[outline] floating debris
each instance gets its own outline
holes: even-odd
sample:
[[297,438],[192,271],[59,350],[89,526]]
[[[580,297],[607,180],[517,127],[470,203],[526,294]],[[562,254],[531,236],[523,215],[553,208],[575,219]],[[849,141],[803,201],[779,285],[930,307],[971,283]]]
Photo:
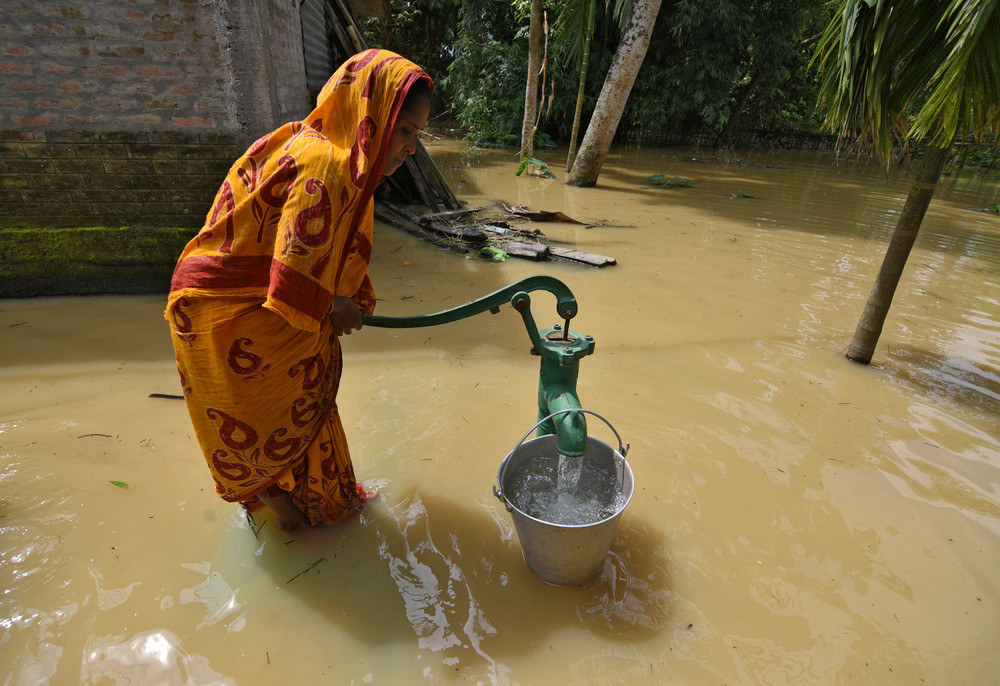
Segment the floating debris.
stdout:
[[585,223],[570,217],[559,211],[532,211],[521,206],[511,206],[499,201],[497,205],[511,216],[519,218],[527,219],[531,221],[568,223],[586,225]]
[[[549,246],[550,240],[541,230],[516,226],[507,220],[541,221],[582,226],[588,228],[595,226],[610,226],[606,224],[587,224],[558,211],[533,211],[524,207],[497,202],[495,208],[464,209],[418,215],[410,209],[383,201],[375,204],[375,216],[379,219],[433,244],[469,258],[479,258],[497,262],[505,261],[508,256],[536,261],[563,260],[599,267],[617,264],[616,258],[586,252],[567,247]],[[503,216],[497,217],[498,210]]]
[[480,251],[480,255],[492,261],[499,262],[505,261],[508,257],[508,253],[499,248],[491,246],[484,246]]
[[693,182],[686,178],[678,176],[674,176],[671,178],[667,178],[666,174],[658,173],[652,175],[647,178],[647,182],[654,183],[659,187],[664,188],[689,187],[694,187]]

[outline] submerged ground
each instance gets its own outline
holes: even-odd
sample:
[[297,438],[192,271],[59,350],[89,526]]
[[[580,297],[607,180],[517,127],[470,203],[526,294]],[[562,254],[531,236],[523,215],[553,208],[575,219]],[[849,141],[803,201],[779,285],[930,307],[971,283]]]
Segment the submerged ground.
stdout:
[[[926,219],[871,368],[843,357],[908,186],[908,178],[811,152],[723,158],[688,150],[621,151],[610,157],[596,189],[568,189],[558,181],[514,177],[515,158],[450,142],[431,142],[430,151],[459,195],[473,206],[501,200],[615,226],[539,225],[555,242],[618,258],[619,266],[596,270],[563,263],[469,261],[379,226],[372,272],[384,316],[447,309],[535,272],[552,274],[572,287],[581,307],[572,327],[597,339],[595,354],[581,361],[579,389],[585,406],[607,418],[627,442],[637,487],[599,581],[585,590],[547,587],[526,569],[507,513],[491,493],[499,463],[533,422],[537,366],[521,321],[513,309],[431,329],[362,331],[345,340],[345,374],[339,401],[359,477],[382,492],[362,516],[342,526],[284,535],[263,515],[255,523],[216,497],[180,401],[148,397],[179,392],[160,296],[0,300],[0,575],[0,663],[5,684],[213,684],[367,683],[600,684],[833,684],[998,683],[1000,631],[1000,218],[973,210],[1000,202],[997,177],[969,173],[944,181]],[[694,188],[651,189],[645,177],[657,172],[689,178]],[[556,323],[553,300],[541,293],[531,303],[540,327]]]

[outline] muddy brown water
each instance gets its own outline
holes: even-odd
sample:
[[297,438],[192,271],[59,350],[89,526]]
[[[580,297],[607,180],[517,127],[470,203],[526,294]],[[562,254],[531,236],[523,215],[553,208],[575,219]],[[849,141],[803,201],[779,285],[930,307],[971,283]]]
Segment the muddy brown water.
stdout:
[[[361,516],[346,524],[283,536],[269,516],[257,516],[255,532],[237,507],[217,499],[181,402],[147,396],[179,392],[160,296],[63,298],[0,301],[0,623],[0,656],[5,684],[419,684],[835,684],[998,683],[1000,652],[1000,218],[970,210],[1000,202],[997,174],[944,180],[927,216],[871,368],[843,358],[908,187],[908,177],[813,152],[748,155],[736,162],[699,150],[618,151],[609,158],[597,189],[565,188],[559,154],[542,152],[561,179],[515,178],[513,156],[435,140],[428,146],[452,185],[471,206],[501,200],[616,226],[539,225],[555,242],[617,258],[619,265],[601,271],[563,263],[464,260],[387,227],[377,227],[373,274],[383,315],[427,313],[454,306],[533,273],[551,273],[572,287],[581,309],[571,327],[596,338],[596,352],[581,362],[579,390],[585,407],[606,416],[627,442],[637,487],[598,582],[584,590],[548,587],[526,569],[507,513],[491,493],[499,463],[533,422],[538,368],[520,318],[512,309],[430,329],[367,329],[345,339],[345,375],[339,400],[359,477],[381,493]],[[655,171],[692,179],[694,188],[653,189],[643,180]],[[531,306],[540,327],[557,323],[551,295],[538,293]]]

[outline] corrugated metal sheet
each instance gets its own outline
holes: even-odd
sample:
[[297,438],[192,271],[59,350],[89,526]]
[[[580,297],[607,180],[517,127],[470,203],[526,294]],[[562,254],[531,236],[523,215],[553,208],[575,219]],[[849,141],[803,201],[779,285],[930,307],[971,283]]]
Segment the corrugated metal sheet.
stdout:
[[300,10],[307,86],[313,101],[323,85],[339,64],[334,64],[334,52],[331,45],[330,35],[333,27],[332,13],[326,0],[303,0]]

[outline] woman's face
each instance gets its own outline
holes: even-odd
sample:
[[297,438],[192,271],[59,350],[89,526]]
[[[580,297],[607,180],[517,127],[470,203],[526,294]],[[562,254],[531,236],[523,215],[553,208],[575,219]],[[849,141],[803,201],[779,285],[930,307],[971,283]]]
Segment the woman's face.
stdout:
[[400,111],[390,138],[383,175],[389,176],[402,166],[407,156],[415,153],[417,133],[425,127],[430,113],[430,104],[428,100],[420,99],[415,103],[415,107],[411,109],[404,109]]

